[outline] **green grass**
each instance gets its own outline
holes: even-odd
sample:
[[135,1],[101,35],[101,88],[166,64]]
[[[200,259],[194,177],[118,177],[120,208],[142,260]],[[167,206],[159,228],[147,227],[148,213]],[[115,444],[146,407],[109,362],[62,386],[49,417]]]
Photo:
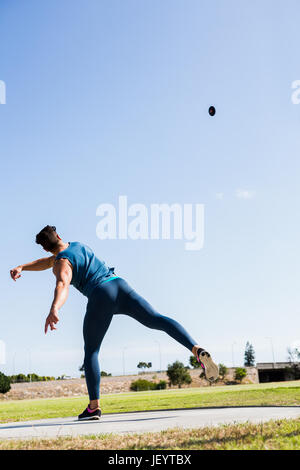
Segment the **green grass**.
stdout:
[[300,450],[300,419],[270,421],[263,424],[240,424],[185,430],[177,428],[170,430],[153,433],[126,435],[116,435],[110,434],[75,437],[63,437],[51,439],[5,440],[0,441],[0,450],[18,449],[23,450],[73,450],[77,449],[90,450],[165,450],[169,449],[176,450]]
[[[101,408],[103,413],[114,413],[131,411],[203,407],[255,406],[287,406],[300,405],[300,381],[250,385],[193,388],[176,390],[167,390],[147,392],[135,392],[103,395],[101,399]],[[76,416],[86,407],[88,400],[85,396],[81,397],[6,401],[0,401],[0,423],[17,421]]]

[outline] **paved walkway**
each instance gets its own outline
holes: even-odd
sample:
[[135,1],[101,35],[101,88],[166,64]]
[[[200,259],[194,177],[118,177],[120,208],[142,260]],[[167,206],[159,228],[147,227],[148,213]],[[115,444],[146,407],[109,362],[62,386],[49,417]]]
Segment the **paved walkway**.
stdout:
[[61,418],[1,424],[0,427],[0,439],[11,438],[19,439],[34,438],[52,438],[62,436],[72,436],[109,433],[131,433],[154,432],[176,427],[186,428],[200,428],[206,426],[215,426],[221,424],[228,424],[245,422],[258,423],[273,419],[294,418],[300,417],[300,407],[246,407],[244,408],[212,408],[186,409],[159,411],[152,411],[112,414],[106,414],[102,416],[100,421],[78,422],[77,417]]

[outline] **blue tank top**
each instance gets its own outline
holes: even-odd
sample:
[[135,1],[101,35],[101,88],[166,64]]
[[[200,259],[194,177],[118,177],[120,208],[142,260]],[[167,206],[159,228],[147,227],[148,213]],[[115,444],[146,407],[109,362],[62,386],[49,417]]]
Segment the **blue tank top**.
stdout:
[[114,274],[114,268],[109,268],[104,261],[97,258],[91,249],[87,246],[78,242],[70,242],[68,248],[62,251],[56,256],[56,260],[63,259],[68,259],[73,268],[71,284],[76,288],[84,295],[88,297],[96,286],[108,280],[116,278]]

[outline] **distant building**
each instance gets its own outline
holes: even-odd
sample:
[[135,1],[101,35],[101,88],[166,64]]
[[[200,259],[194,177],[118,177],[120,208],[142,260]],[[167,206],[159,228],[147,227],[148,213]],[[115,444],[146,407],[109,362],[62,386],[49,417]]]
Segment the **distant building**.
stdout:
[[300,363],[280,362],[274,363],[257,363],[256,365],[258,373],[259,381],[260,383],[294,380],[300,379]]

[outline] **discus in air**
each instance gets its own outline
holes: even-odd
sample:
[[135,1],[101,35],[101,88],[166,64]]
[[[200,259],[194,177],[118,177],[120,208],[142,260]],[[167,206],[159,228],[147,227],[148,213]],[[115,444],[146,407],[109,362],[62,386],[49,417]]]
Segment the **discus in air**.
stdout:
[[214,106],[210,106],[209,108],[209,112],[210,116],[214,116],[216,112],[216,111]]

